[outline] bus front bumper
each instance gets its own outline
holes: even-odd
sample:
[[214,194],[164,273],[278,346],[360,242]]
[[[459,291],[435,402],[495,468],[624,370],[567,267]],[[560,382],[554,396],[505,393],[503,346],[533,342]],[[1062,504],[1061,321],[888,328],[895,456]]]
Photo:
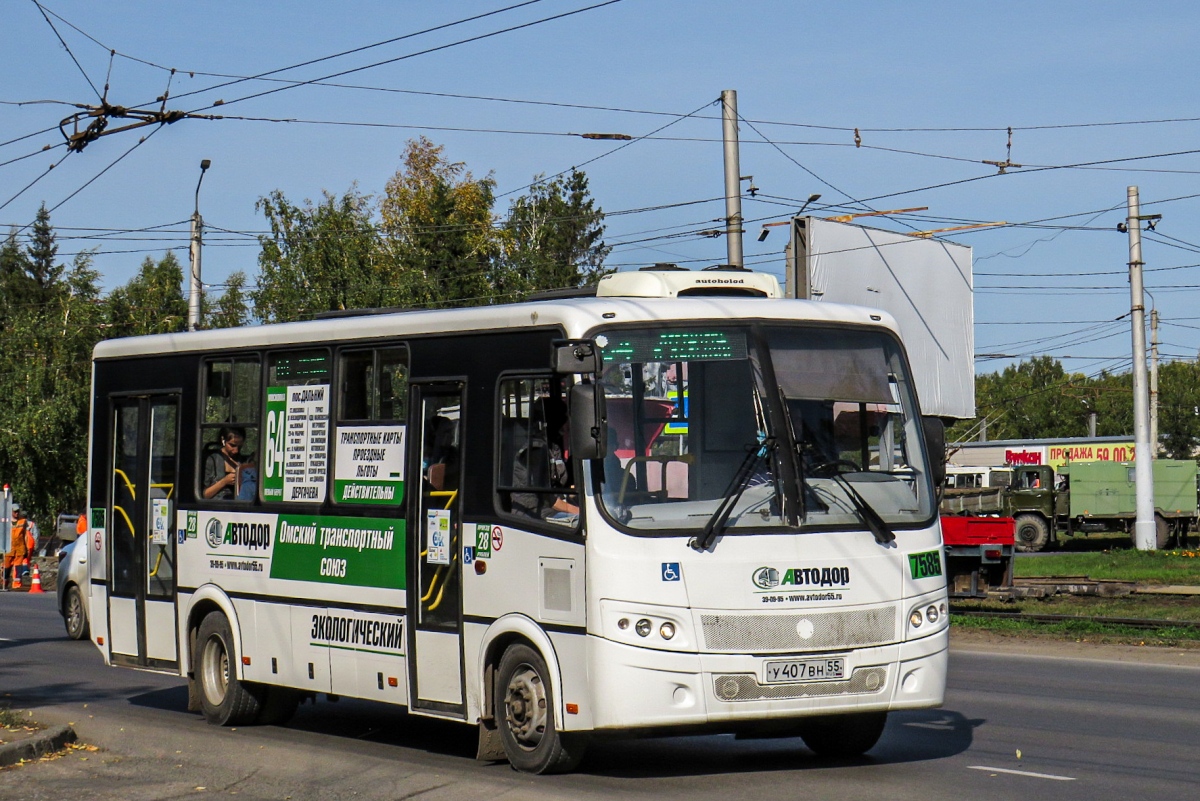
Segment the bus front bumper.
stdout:
[[[948,629],[920,639],[890,645],[824,654],[777,654],[769,656],[680,653],[639,648],[590,636],[594,721],[596,731],[689,726],[738,729],[741,724],[818,715],[932,708],[943,704],[948,658]],[[764,668],[767,661],[844,657],[846,679],[789,684],[764,682]]]

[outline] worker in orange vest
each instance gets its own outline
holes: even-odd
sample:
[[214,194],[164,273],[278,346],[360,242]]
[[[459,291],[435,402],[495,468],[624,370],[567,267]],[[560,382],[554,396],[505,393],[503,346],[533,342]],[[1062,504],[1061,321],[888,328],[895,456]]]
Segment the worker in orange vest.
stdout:
[[22,565],[27,561],[29,553],[28,544],[28,524],[25,513],[19,510],[14,510],[12,514],[11,539],[11,548],[4,554],[3,563],[3,569],[0,573],[0,590],[8,590],[7,582],[10,567],[15,580]]

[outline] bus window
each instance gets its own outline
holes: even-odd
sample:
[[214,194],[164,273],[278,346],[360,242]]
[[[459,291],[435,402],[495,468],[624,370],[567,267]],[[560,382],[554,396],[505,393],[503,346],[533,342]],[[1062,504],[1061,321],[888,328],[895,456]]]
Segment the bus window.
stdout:
[[578,518],[578,499],[570,489],[574,487],[573,472],[569,461],[565,457],[564,435],[567,418],[562,388],[556,380],[546,377],[506,378],[500,382],[497,410],[500,439],[497,490],[499,505],[503,511],[531,519],[574,525]]
[[408,352],[406,347],[345,352],[339,356],[339,367],[341,388],[338,415],[338,421],[368,421],[405,423],[407,416],[408,371]]
[[259,409],[261,365],[258,359],[228,359],[207,360],[204,367],[203,406],[200,435],[201,443],[199,469],[201,498],[248,502],[256,498],[258,478],[257,456],[259,443]]
[[338,355],[339,399],[335,433],[334,498],[337,503],[390,504],[399,505],[404,500],[404,476],[408,383],[408,352],[406,347],[398,347],[345,351]]

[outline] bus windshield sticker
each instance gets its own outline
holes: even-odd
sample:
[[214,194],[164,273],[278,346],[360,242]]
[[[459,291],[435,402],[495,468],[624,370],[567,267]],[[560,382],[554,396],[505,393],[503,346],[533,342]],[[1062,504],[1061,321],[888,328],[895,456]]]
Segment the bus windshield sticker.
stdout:
[[444,509],[429,509],[427,513],[427,556],[426,560],[428,564],[443,565],[450,565],[450,549],[451,511]]
[[267,434],[265,446],[265,473],[263,479],[263,495],[266,500],[321,503],[325,501],[328,457],[329,407],[329,384],[269,387],[267,391]]
[[403,501],[404,475],[403,471],[406,427],[402,426],[338,426],[335,433],[336,451],[334,482],[334,500],[341,503],[397,505]]

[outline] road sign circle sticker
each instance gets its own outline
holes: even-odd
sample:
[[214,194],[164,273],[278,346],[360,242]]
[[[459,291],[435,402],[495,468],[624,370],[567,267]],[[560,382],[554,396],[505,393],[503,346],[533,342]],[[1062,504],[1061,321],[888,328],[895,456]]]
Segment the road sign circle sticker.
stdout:
[[495,526],[492,530],[491,535],[492,547],[494,551],[498,551],[502,549],[504,539],[501,527]]

